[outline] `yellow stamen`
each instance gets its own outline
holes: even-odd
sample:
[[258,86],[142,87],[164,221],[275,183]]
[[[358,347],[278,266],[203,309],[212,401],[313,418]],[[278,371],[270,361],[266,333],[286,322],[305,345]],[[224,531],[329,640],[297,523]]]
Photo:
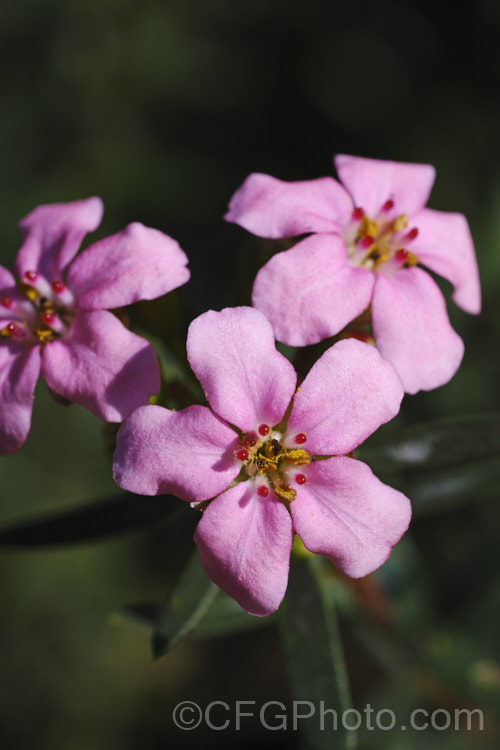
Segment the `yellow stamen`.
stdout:
[[19,281],[17,285],[20,292],[31,301],[33,302],[37,299],[39,295],[37,290],[33,287],[21,281]]
[[282,459],[288,463],[294,465],[298,465],[307,464],[311,463],[311,457],[305,450],[297,448],[298,449],[292,449],[283,454]]
[[287,484],[280,484],[273,487],[274,492],[277,497],[288,502],[292,502],[296,497],[296,491]]
[[34,332],[35,335],[41,343],[46,343],[54,340],[55,336],[51,328],[37,327]]
[[409,267],[414,266],[418,264],[418,260],[417,256],[413,253],[408,251],[407,254],[404,265],[405,267]]
[[379,231],[379,227],[378,222],[366,216],[362,220],[359,227],[358,233],[358,237],[362,237],[367,236],[376,237]]
[[408,215],[402,214],[394,219],[392,223],[391,227],[394,232],[399,232],[403,230],[407,226],[408,220]]

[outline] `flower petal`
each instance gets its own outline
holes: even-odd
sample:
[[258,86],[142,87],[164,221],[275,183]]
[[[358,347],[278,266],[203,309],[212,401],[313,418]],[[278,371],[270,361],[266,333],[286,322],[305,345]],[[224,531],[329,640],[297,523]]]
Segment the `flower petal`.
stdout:
[[313,180],[296,182],[285,182],[265,174],[254,173],[250,175],[232,197],[225,220],[239,225],[256,235],[268,238],[278,238],[291,237],[314,232],[324,232],[339,231],[341,226],[348,221],[353,208],[351,199],[342,186],[330,176]]
[[335,164],[339,178],[350,193],[356,206],[363,208],[366,214],[374,219],[388,199],[394,200],[394,211],[398,215],[404,214],[411,215],[423,208],[427,202],[435,179],[435,169],[430,165],[377,160],[340,154],[335,157]]
[[159,368],[153,347],[144,339],[132,333],[111,313],[105,310],[87,313],[78,313],[74,318],[70,336],[46,344],[42,357],[42,374],[50,388],[66,398],[87,408],[99,417],[107,421],[121,422],[134,409],[148,402],[150,396],[160,390]]
[[221,417],[245,432],[255,429],[261,422],[271,426],[280,422],[294,393],[296,382],[295,370],[289,361],[276,350],[271,325],[260,311],[249,307],[225,308],[221,312],[209,311],[196,318],[190,325],[187,340],[187,353],[190,364],[201,384],[211,407]]
[[407,529],[411,515],[410,501],[401,493],[379,481],[366,464],[348,457],[336,457],[311,464],[308,468],[306,484],[299,488],[297,498],[289,505],[295,529],[308,550],[327,556],[342,571],[353,578],[365,576],[378,568],[389,557],[392,548]]
[[186,501],[201,501],[209,499],[226,489],[239,473],[241,465],[234,456],[237,439],[236,433],[206,407],[195,405],[177,412],[158,406],[147,405],[138,409],[131,414],[119,429],[113,467],[114,478],[118,485],[124,489],[143,495],[173,494]]
[[374,281],[373,272],[350,265],[343,240],[336,235],[316,234],[303,240],[289,250],[276,254],[258,273],[254,283],[252,299],[253,305],[264,313],[272,325],[277,339],[291,346],[303,346],[316,343],[337,333],[366,309],[370,302]]
[[429,209],[425,209],[411,219],[420,232],[411,245],[411,249],[423,264],[452,283],[455,288],[453,298],[456,304],[469,313],[476,314],[481,310],[481,296],[479,276],[474,246],[466,218],[461,214],[441,212]]
[[196,530],[194,539],[200,551],[201,563],[208,576],[248,612],[253,615],[262,616],[268,615],[275,611],[283,599],[287,586],[290,552],[293,539],[292,521],[285,507],[271,493],[266,499],[257,496],[255,481],[249,480],[238,484],[215,499],[204,511]]
[[94,243],[76,258],[68,270],[68,284],[77,299],[77,306],[81,309],[90,310],[115,308],[127,305],[140,300],[150,300],[160,296],[185,283],[189,278],[190,274],[186,266],[188,259],[175,240],[155,229],[149,228],[139,223],[131,223],[123,231]]
[[459,368],[464,352],[463,342],[450,325],[443,295],[430,275],[419,267],[397,270],[393,278],[381,272],[377,277],[372,305],[373,328],[377,346],[382,356],[392,364],[403,382],[406,392],[413,394],[420,390],[431,390],[448,382]]
[[96,229],[101,222],[103,211],[102,201],[97,196],[88,199],[62,204],[43,205],[36,208],[21,221],[18,226],[23,243],[16,258],[14,269],[17,275],[21,277],[27,271],[37,271],[50,280],[61,280],[62,272],[77,252],[85,234]]
[[17,451],[24,443],[30,430],[35,386],[40,372],[40,346],[27,346],[23,343],[11,340],[5,340],[0,343],[0,454],[8,454]]
[[8,269],[0,265],[0,289],[3,293],[16,287],[16,282],[14,277]]
[[341,340],[324,353],[314,365],[297,391],[288,424],[287,433],[293,446],[293,434],[305,433],[307,437],[305,448],[308,452],[317,455],[339,455],[349,453],[362,442],[382,424],[393,418],[398,412],[404,393],[402,384],[391,365],[384,361],[376,349],[372,346],[354,339]]

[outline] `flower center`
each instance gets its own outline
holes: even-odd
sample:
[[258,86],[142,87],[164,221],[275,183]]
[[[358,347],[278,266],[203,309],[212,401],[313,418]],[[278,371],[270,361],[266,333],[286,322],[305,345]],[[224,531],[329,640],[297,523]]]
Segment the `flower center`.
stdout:
[[46,343],[68,335],[74,314],[72,307],[74,299],[72,294],[62,281],[56,280],[51,283],[43,276],[35,271],[26,271],[17,285],[17,292],[11,297],[5,295],[0,298],[0,326],[3,320],[7,324],[0,329],[0,337],[24,341],[28,343]]
[[[283,445],[284,435],[264,424],[259,426],[257,431],[245,434],[241,440],[239,448],[235,452],[235,456],[243,465],[248,476],[255,479],[261,478],[263,483],[257,488],[257,494],[262,497],[266,497],[271,489],[280,500],[290,502],[296,498],[296,490],[290,485],[293,481],[302,486],[307,480],[305,473],[297,473],[292,478],[291,473],[293,469],[310,463],[313,458],[302,448],[288,448]],[[307,440],[305,433],[298,433],[294,438],[294,442],[298,445],[304,444]]]
[[394,215],[394,201],[388,199],[375,219],[368,217],[362,208],[355,208],[351,216],[351,220],[344,232],[344,238],[351,263],[373,271],[383,270],[387,272],[402,267],[407,268],[418,264],[418,257],[407,248],[415,240],[419,232],[417,227],[408,228],[408,217],[404,214]]

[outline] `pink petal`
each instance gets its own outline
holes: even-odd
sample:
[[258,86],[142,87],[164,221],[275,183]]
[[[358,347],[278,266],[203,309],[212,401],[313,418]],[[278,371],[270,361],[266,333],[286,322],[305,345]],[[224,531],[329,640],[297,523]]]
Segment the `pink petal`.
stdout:
[[190,274],[186,266],[188,259],[175,240],[155,229],[149,228],[139,223],[131,223],[122,231],[93,244],[75,259],[68,271],[68,285],[78,299],[77,306],[81,309],[90,310],[116,308],[130,304],[140,300],[149,300],[160,296],[185,283],[189,278]]
[[338,342],[321,356],[314,365],[297,391],[286,431],[292,446],[294,434],[305,433],[308,439],[303,447],[309,452],[316,455],[339,455],[349,453],[362,442],[382,424],[393,418],[398,412],[404,393],[402,384],[391,365],[384,361],[374,347],[354,339],[346,339]]
[[412,224],[420,230],[417,237],[411,244],[411,249],[423,264],[452,283],[455,288],[453,298],[457,305],[469,313],[478,314],[481,308],[481,295],[478,269],[474,247],[467,221],[463,215],[459,214],[441,212],[429,209],[425,209],[412,218]]
[[249,307],[225,308],[221,312],[209,311],[196,318],[190,325],[187,340],[188,359],[205,392],[207,399],[213,410],[225,420],[246,432],[255,429],[261,422],[272,426],[280,422],[295,390],[296,374],[290,362],[275,349],[272,327],[263,314],[257,310]]
[[121,422],[132,410],[148,402],[150,396],[158,392],[160,387],[160,376],[154,348],[144,339],[132,333],[111,313],[104,310],[87,313],[78,313],[74,319],[70,336],[47,344],[42,354],[42,374],[50,388],[64,397],[87,408],[99,417],[107,421]]
[[4,291],[13,289],[17,285],[14,277],[9,270],[4,267],[0,265],[0,290]]
[[256,235],[269,238],[291,237],[314,232],[340,231],[340,226],[347,222],[353,209],[352,201],[340,184],[330,177],[298,182],[284,182],[268,175],[255,173],[250,175],[232,197],[228,212],[224,217],[227,221],[236,223]]
[[30,430],[35,386],[40,372],[40,346],[27,346],[23,343],[11,340],[3,340],[0,344],[0,454],[6,454],[15,452],[22,446],[26,439]]
[[200,551],[201,563],[208,576],[250,614],[258,616],[269,615],[278,608],[286,591],[293,534],[291,518],[284,506],[271,494],[266,498],[258,497],[253,479],[238,484],[215,499],[204,511],[196,530],[194,539]]
[[307,473],[307,483],[298,489],[297,498],[289,505],[295,529],[308,550],[329,557],[341,571],[354,578],[365,576],[378,568],[389,557],[392,548],[407,529],[411,515],[410,502],[403,494],[379,481],[368,466],[361,462],[347,457],[335,457],[309,465]]
[[303,240],[289,250],[276,254],[258,273],[254,283],[252,299],[253,304],[264,313],[272,325],[277,339],[292,346],[302,346],[316,343],[337,333],[366,309],[370,302],[374,281],[373,273],[364,269],[350,265],[343,240],[335,235],[316,234]]
[[462,340],[451,327],[447,313],[445,301],[436,283],[424,270],[416,267],[397,271],[393,278],[379,272],[376,281],[372,306],[372,316],[375,339],[381,355],[393,365],[403,382],[406,392],[413,394],[420,390],[430,390],[446,383],[452,378],[461,363],[464,347]]
[[85,234],[96,229],[101,222],[103,211],[102,201],[97,196],[84,200],[61,204],[42,205],[36,208],[20,222],[18,228],[23,242],[16,259],[14,269],[17,275],[21,277],[26,271],[38,271],[50,280],[60,280],[63,270],[75,255],[79,248]]
[[387,200],[394,200],[394,212],[398,215],[404,214],[411,215],[421,210],[428,200],[435,178],[435,169],[430,165],[377,160],[338,154],[335,158],[335,164],[339,178],[350,193],[356,206],[363,208],[366,214],[375,218]]
[[239,473],[241,465],[234,456],[237,439],[236,433],[217,417],[206,407],[195,405],[178,412],[155,406],[149,405],[136,409],[119,428],[113,468],[114,478],[118,485],[127,490],[143,495],[173,494],[186,501],[201,501],[209,499],[226,489]]

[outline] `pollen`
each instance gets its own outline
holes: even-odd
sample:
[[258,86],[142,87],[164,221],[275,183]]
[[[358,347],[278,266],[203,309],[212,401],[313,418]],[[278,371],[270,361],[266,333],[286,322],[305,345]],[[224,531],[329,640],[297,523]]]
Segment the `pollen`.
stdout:
[[311,461],[311,456],[303,449],[298,448],[296,449],[292,449],[283,454],[283,460],[292,465],[298,465],[309,464]]
[[278,498],[287,502],[292,502],[296,497],[296,491],[287,484],[283,484],[278,484],[273,487],[274,493]]
[[408,220],[408,215],[403,214],[395,218],[391,226],[393,232],[399,232],[403,230],[407,226]]

